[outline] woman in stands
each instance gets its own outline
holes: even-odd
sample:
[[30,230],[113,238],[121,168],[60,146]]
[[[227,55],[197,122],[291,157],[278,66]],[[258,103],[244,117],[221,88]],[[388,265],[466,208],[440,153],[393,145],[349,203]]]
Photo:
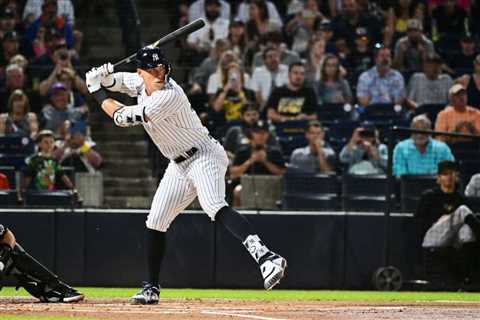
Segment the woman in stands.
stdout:
[[340,65],[339,60],[334,54],[327,54],[323,60],[320,70],[321,76],[319,81],[315,83],[314,87],[316,91],[319,104],[352,103],[352,94],[351,89],[347,81],[343,78]]
[[13,91],[8,100],[7,109],[8,113],[0,114],[0,135],[5,136],[24,136],[34,138],[38,132],[39,128],[38,120],[36,114],[30,111],[30,105],[29,100],[25,93],[22,90],[18,89]]

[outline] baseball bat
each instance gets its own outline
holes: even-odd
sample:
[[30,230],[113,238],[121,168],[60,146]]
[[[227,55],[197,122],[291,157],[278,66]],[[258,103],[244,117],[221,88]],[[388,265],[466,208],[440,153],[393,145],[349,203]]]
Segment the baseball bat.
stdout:
[[[161,38],[155,42],[147,46],[154,47],[159,47],[173,41],[182,36],[189,34],[198,30],[205,26],[205,21],[202,19],[198,19],[172,32]],[[114,68],[121,65],[125,63],[130,63],[135,58],[136,54],[135,53],[119,61],[114,64]]]

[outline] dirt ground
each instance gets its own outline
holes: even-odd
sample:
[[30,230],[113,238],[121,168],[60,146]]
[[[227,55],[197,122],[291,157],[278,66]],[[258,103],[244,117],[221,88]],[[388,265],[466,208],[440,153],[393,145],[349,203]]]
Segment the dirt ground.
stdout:
[[174,320],[199,319],[204,320],[229,319],[286,320],[295,319],[314,320],[354,320],[406,319],[410,320],[425,319],[431,320],[480,319],[480,303],[447,302],[387,303],[312,302],[298,301],[262,301],[197,299],[187,300],[161,300],[160,304],[152,306],[136,306],[128,304],[124,299],[88,299],[82,302],[73,304],[43,304],[29,298],[0,298],[0,318],[10,315],[60,316],[120,320],[128,319],[157,320],[165,319]]

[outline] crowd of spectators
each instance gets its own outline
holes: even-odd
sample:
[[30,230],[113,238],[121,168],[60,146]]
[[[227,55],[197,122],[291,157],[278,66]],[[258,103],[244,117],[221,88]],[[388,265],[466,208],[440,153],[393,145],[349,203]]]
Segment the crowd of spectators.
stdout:
[[[262,0],[196,0],[182,2],[179,7],[179,26],[200,17],[206,19],[206,27],[190,35],[182,45],[181,58],[186,76],[184,82],[196,110],[213,135],[224,143],[231,160],[230,177],[235,181],[244,173],[280,175],[289,166],[316,173],[383,174],[387,172],[388,154],[386,128],[394,123],[420,130],[433,130],[478,135],[480,131],[480,57],[476,43],[480,29],[475,14],[479,12],[480,4],[476,1],[457,1],[453,0],[425,1],[403,0],[396,1],[350,0],[331,1],[309,0],[274,1]],[[444,160],[457,160],[450,144],[462,139],[414,132],[409,139],[394,142],[393,159],[393,174],[398,177],[405,175],[436,175],[438,163]],[[326,107],[336,107],[350,113],[351,133],[341,141],[330,128],[336,123],[321,117]],[[282,128],[296,121],[300,124],[290,145],[281,142]],[[381,109],[383,105],[385,113],[389,108],[396,113],[388,119],[390,124],[368,116]],[[298,141],[298,130],[305,133],[301,145],[292,146],[293,140]],[[419,110],[434,105],[438,111],[422,114]],[[281,155],[282,161],[272,159]]]
[[[80,69],[82,40],[83,34],[75,25],[75,9],[71,0],[6,0],[0,2],[0,135],[6,144],[13,144],[22,141],[22,145],[34,145],[33,154],[27,155],[20,163],[14,163],[16,169],[23,173],[18,188],[20,200],[25,190],[54,190],[58,188],[71,189],[75,188],[71,180],[63,171],[63,167],[73,167],[74,172],[93,172],[101,166],[102,158],[95,149],[95,144],[92,140],[88,121],[89,111],[86,99],[86,85],[81,75],[85,71]],[[10,165],[8,155],[2,155],[2,165]],[[9,185],[13,185],[15,181],[10,181]],[[25,140],[14,139],[19,137]]]

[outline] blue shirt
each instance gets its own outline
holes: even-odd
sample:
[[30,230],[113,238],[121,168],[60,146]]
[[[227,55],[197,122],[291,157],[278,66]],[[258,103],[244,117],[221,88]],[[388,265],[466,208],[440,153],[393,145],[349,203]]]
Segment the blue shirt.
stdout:
[[369,98],[369,104],[384,103],[397,103],[400,99],[405,97],[405,85],[403,76],[397,70],[391,69],[382,77],[380,77],[376,66],[362,73],[359,78],[357,85],[357,97],[364,97]]
[[435,175],[437,172],[437,166],[440,161],[445,160],[455,160],[448,145],[443,142],[429,138],[426,148],[425,153],[420,153],[411,138],[402,141],[397,144],[394,150],[393,157],[393,173],[395,176],[408,175]]

